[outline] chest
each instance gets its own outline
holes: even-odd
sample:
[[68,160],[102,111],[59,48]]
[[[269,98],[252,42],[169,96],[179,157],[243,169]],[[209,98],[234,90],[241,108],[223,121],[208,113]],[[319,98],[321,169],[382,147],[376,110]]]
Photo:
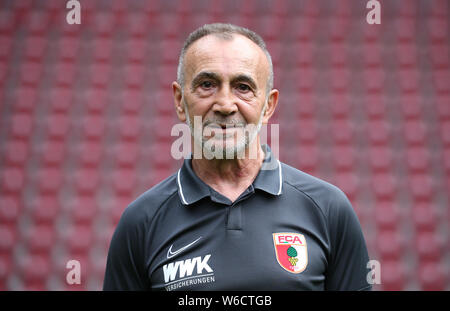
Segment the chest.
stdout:
[[319,215],[302,211],[301,206],[292,206],[282,201],[272,202],[266,198],[258,202],[244,202],[230,206],[214,206],[205,201],[204,206],[197,206],[195,210],[183,209],[158,215],[158,227],[148,233],[146,261],[148,277],[154,290],[282,290],[323,289],[323,285],[327,266],[327,246],[325,229]]

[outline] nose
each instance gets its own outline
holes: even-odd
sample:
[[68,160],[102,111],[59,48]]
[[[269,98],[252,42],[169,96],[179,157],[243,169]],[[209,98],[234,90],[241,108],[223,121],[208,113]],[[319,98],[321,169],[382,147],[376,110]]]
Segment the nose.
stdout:
[[212,109],[215,113],[219,113],[223,115],[231,115],[237,111],[238,111],[237,102],[236,104],[236,99],[230,88],[231,87],[222,87],[219,92],[216,93],[215,101],[213,106]]

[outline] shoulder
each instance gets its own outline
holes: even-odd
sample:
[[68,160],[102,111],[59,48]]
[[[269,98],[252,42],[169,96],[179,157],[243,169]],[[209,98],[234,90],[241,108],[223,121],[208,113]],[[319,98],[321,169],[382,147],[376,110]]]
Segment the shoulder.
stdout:
[[133,223],[133,224],[140,223],[151,220],[156,212],[161,208],[168,199],[177,194],[176,174],[174,174],[159,183],[140,195],[125,208],[120,221],[128,224]]
[[293,188],[309,198],[328,218],[329,214],[350,208],[352,210],[351,204],[343,191],[336,186],[328,182],[292,167],[286,164],[282,163],[283,181],[286,186]]

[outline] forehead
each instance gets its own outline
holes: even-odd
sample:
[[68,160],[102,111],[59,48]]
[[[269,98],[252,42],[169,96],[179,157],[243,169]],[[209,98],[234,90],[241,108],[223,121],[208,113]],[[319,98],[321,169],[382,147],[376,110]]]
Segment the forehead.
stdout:
[[262,78],[269,73],[269,64],[265,54],[260,47],[249,39],[241,35],[234,34],[231,39],[227,39],[214,35],[209,35],[202,38],[193,43],[187,51],[185,58],[185,73],[188,80],[195,76],[198,73],[202,71],[214,71],[225,75],[229,74],[244,73],[250,74]]

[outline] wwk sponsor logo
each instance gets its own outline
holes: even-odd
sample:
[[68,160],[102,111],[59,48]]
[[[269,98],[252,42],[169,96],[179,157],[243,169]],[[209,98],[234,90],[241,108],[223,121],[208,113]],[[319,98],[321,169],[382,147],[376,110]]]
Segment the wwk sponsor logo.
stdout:
[[214,272],[208,263],[209,259],[211,258],[211,254],[207,254],[207,255],[178,261],[167,264],[163,266],[164,279],[166,290],[171,291],[183,287],[207,283],[215,282]]

